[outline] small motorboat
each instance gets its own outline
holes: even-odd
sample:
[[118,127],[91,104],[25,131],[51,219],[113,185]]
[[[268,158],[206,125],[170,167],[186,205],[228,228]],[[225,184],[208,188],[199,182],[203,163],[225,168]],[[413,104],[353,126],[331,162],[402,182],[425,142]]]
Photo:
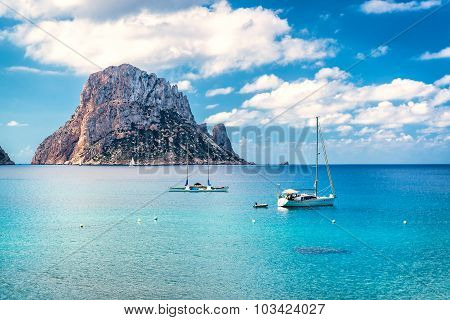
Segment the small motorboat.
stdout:
[[266,203],[261,204],[255,203],[253,206],[253,208],[268,208],[268,204],[264,204]]

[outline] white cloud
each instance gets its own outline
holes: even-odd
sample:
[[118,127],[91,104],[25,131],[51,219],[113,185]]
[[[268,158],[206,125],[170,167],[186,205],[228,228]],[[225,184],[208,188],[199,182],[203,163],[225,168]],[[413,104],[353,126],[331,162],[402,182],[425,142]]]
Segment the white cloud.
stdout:
[[348,125],[341,125],[336,128],[336,131],[340,132],[342,135],[346,135],[350,133],[353,129],[353,127]]
[[444,76],[438,80],[433,83],[437,86],[446,86],[450,84],[450,75],[446,75]]
[[414,140],[411,135],[403,133],[402,131],[398,136],[394,131],[382,129],[377,131],[371,136],[371,139],[380,141],[393,142],[393,141],[400,142],[410,142]]
[[408,11],[412,11],[423,10],[431,8],[437,6],[441,4],[440,0],[411,1],[407,2],[397,2],[390,0],[370,0],[365,2],[361,5],[361,9],[364,13],[369,14],[377,14],[397,12]]
[[234,91],[234,88],[232,87],[224,87],[226,88],[221,88],[213,89],[206,91],[205,96],[208,97],[212,97],[218,95],[225,95],[229,94]]
[[366,126],[367,127],[364,127],[356,133],[359,136],[363,136],[367,134],[369,134],[375,132],[375,129],[371,128],[370,128]]
[[183,80],[176,83],[176,84],[179,90],[184,91],[191,92],[195,91],[191,83],[191,81],[187,80]]
[[[157,12],[143,8],[123,16],[102,20],[76,14],[80,2],[74,0],[67,11],[68,17],[61,17],[59,8],[46,14],[42,9],[44,20],[38,20],[36,24],[102,67],[129,63],[146,70],[157,71],[176,68],[182,66],[193,75],[204,77],[212,76],[235,70],[247,70],[253,67],[273,63],[285,63],[323,59],[335,55],[334,39],[319,39],[307,40],[293,37],[287,20],[279,17],[276,11],[260,7],[232,9],[227,1],[220,1],[209,7],[189,6],[173,12]],[[27,57],[44,64],[64,66],[78,73],[90,73],[99,69],[97,68],[34,26],[27,23],[22,23],[12,28],[0,32],[1,36],[26,50]],[[39,10],[42,1],[37,3],[25,1],[30,6],[29,10]],[[91,2],[85,8],[96,6]],[[38,17],[43,16],[36,11]]]
[[[254,110],[252,111],[244,109],[239,109],[235,108],[228,112],[221,112],[211,116],[205,119],[206,124],[212,124],[223,123],[228,126],[242,126],[251,123],[254,125],[262,124],[260,119],[262,115],[259,111]],[[260,120],[257,122],[252,122],[256,119]]]
[[[94,1],[86,0],[71,0],[67,1],[57,0],[2,0],[8,5],[27,17],[35,19],[44,18],[67,17],[67,16],[97,19],[106,19],[115,18],[137,12],[147,9],[156,12],[163,12],[176,11],[198,5],[207,4],[213,2],[210,0],[167,0],[163,1],[157,0],[133,0],[121,1],[99,0]],[[14,13],[4,6],[0,6],[0,16],[15,17]]]
[[282,49],[282,56],[281,63],[288,63],[300,60],[309,61],[327,58],[328,57],[334,57],[337,50],[334,45],[335,41],[331,39],[306,40],[298,38],[292,38],[291,36],[287,36],[282,39],[280,44]]
[[420,60],[430,60],[435,59],[450,58],[450,47],[447,47],[435,53],[426,52],[420,56]]
[[249,93],[267,90],[270,89],[275,89],[279,87],[284,82],[274,74],[266,75],[266,74],[257,78],[254,82],[245,84],[240,90],[239,92],[242,93]]
[[359,102],[372,101],[395,100],[407,100],[416,97],[426,97],[434,94],[439,90],[431,84],[425,84],[424,82],[407,79],[396,78],[390,83],[378,85],[371,85],[362,87],[343,93],[342,98],[347,101]]
[[345,79],[349,77],[349,74],[346,72],[341,70],[337,67],[332,67],[334,68],[323,68],[316,73],[315,75],[315,79],[322,80],[324,79],[341,80]]
[[65,73],[57,71],[40,69],[31,67],[23,66],[10,66],[12,67],[7,67],[6,70],[10,72],[19,72],[30,73],[48,75],[62,75]]
[[428,122],[430,126],[441,128],[445,128],[450,126],[450,111],[444,110],[437,115],[439,116],[434,117]]
[[379,102],[377,106],[359,110],[352,123],[362,125],[378,125],[384,128],[398,128],[408,124],[419,124],[429,119],[434,110],[425,102],[416,103],[410,102],[396,106],[388,101]]
[[[275,125],[288,125],[296,127],[310,126],[314,125],[313,117],[320,116],[322,125],[338,132],[342,135],[348,134],[352,130],[356,136],[366,137],[382,129],[385,134],[388,129],[397,129],[410,125],[414,125],[418,131],[425,125],[432,127],[446,126],[450,118],[446,111],[446,104],[450,99],[450,89],[410,79],[395,79],[388,83],[375,84],[359,86],[350,81],[350,75],[335,67],[322,69],[317,72],[313,79],[302,78],[292,82],[285,82],[279,87],[268,92],[258,93],[244,101],[240,109],[236,108],[229,112],[222,112],[208,117],[207,122],[223,122],[235,125],[250,125],[267,124],[271,122]],[[404,141],[410,138],[396,135],[395,139]]]
[[375,58],[386,55],[389,50],[389,47],[386,45],[382,45],[384,46],[380,46],[372,50],[371,51],[371,56]]
[[17,127],[28,126],[28,124],[22,123],[20,123],[14,120],[10,121],[6,124],[6,126],[11,127]]
[[218,106],[220,105],[218,104],[210,104],[205,107],[205,108],[209,110],[212,109],[214,109]]

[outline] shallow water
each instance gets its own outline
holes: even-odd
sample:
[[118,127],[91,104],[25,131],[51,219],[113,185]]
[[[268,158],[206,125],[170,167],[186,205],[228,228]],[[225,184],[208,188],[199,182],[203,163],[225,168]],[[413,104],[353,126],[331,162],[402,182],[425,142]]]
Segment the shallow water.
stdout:
[[[341,166],[331,167],[338,196],[335,208],[280,210],[276,206],[277,182],[283,187],[309,187],[313,183],[311,177],[303,174],[301,167],[214,167],[212,183],[230,186],[230,193],[162,193],[170,186],[184,183],[184,169],[180,167],[159,167],[143,174],[142,169],[125,167],[27,166],[0,167],[0,299],[441,299],[450,297],[450,228],[450,166]],[[191,169],[191,181],[205,182],[205,174]],[[269,209],[253,209],[253,202],[269,203]],[[320,166],[321,183],[325,185],[326,171]]]

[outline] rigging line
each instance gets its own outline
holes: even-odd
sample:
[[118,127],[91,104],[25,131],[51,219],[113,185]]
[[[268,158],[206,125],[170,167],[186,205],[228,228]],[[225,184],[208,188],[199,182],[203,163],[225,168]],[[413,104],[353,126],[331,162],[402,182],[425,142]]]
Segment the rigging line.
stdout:
[[321,129],[321,127],[319,124],[319,133],[321,138],[322,148],[324,153],[324,157],[326,166],[327,173],[332,191],[334,196],[336,194],[335,191],[334,184],[332,178],[331,171],[329,165],[327,153],[325,145],[325,141],[323,135],[323,133]]
[[100,70],[104,69],[103,68],[83,54],[71,46],[61,40],[48,31],[43,28],[38,24],[15,9],[4,2],[0,0],[0,4],[1,4],[29,23],[35,27],[39,29],[47,35],[77,55],[86,61]]

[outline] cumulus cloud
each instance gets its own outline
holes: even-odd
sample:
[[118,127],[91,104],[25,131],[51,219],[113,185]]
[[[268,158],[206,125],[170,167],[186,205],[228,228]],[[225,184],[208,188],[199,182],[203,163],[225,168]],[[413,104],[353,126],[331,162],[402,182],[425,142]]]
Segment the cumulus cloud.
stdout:
[[315,79],[322,80],[324,79],[341,80],[345,79],[349,77],[349,74],[346,72],[341,70],[337,67],[332,67],[334,68],[323,68],[316,73],[315,75]]
[[363,125],[379,125],[385,128],[398,128],[408,124],[416,124],[421,123],[430,118],[433,111],[426,102],[415,103],[410,101],[410,102],[396,106],[388,101],[379,102],[377,106],[359,110],[352,123]]
[[[239,126],[248,125],[250,122],[254,125],[263,124],[262,119],[261,120],[262,115],[259,111],[253,110],[252,111],[243,109],[238,110],[236,107],[229,112],[221,112],[211,116],[205,119],[206,124],[211,124],[224,123],[228,126]],[[259,119],[258,122],[254,122],[256,118]]]
[[398,78],[389,83],[378,85],[372,85],[360,87],[342,94],[342,99],[355,102],[393,100],[404,100],[411,99],[415,97],[426,97],[436,93],[439,89],[431,84],[425,84],[424,82],[407,79]]
[[367,127],[364,127],[356,133],[358,136],[362,136],[375,132],[375,129],[371,128],[370,128],[366,126]]
[[[43,17],[36,22],[39,26],[101,67],[129,63],[150,71],[156,71],[181,67],[188,68],[193,76],[208,77],[235,70],[245,70],[270,63],[284,64],[299,61],[312,61],[334,56],[336,51],[333,39],[313,39],[309,40],[293,37],[288,21],[279,17],[276,11],[259,7],[234,9],[225,1],[220,1],[210,6],[188,6],[176,11],[158,12],[146,7],[123,16],[100,20],[76,13],[81,1],[71,1],[68,9],[60,10],[61,4],[56,5],[58,9],[39,12],[42,2],[25,1],[31,11],[38,10],[31,16]],[[34,26],[27,23],[20,23],[14,27],[1,32],[1,36],[26,50],[27,57],[44,64],[64,66],[78,73],[90,73],[99,69]],[[96,5],[90,2],[86,9]]]
[[433,83],[437,86],[446,86],[450,84],[450,75],[446,75],[436,81]]
[[411,11],[415,11],[428,9],[437,6],[441,4],[440,0],[411,1],[407,2],[397,2],[390,0],[370,0],[365,2],[361,5],[361,9],[363,13],[370,14],[377,14],[397,12]]
[[336,130],[337,131],[342,135],[346,135],[350,133],[353,129],[353,127],[349,125],[341,125],[337,127]]
[[[3,2],[26,17],[35,19],[44,18],[66,17],[68,16],[95,19],[109,19],[131,14],[147,9],[156,12],[163,12],[176,11],[194,6],[212,3],[212,0],[167,0],[163,1],[157,0],[133,0],[121,1],[99,0],[94,1],[86,0],[72,0],[68,1],[54,0],[3,0]],[[0,6],[0,16],[4,16],[16,18],[16,14],[11,10],[4,6]]]
[[266,74],[257,78],[254,82],[245,84],[240,90],[239,92],[242,93],[249,93],[268,90],[271,89],[276,89],[284,82],[274,74],[266,75]]
[[291,36],[287,36],[282,39],[280,44],[281,46],[282,55],[281,62],[284,63],[288,63],[301,60],[307,61],[311,61],[335,56],[337,50],[335,46],[335,41],[332,39],[326,39],[306,40],[299,38],[292,38]]
[[35,74],[52,75],[63,75],[64,73],[59,71],[49,70],[40,69],[26,66],[11,66],[6,68],[6,70],[10,72],[16,72],[31,73]]
[[6,126],[11,127],[19,127],[28,126],[28,124],[22,123],[20,123],[14,120],[10,121],[6,124]]
[[187,80],[183,80],[176,83],[176,84],[179,90],[184,91],[193,92],[194,90],[193,86],[192,85],[191,81]]
[[[426,126],[432,127],[445,126],[449,123],[449,114],[446,110],[446,104],[450,99],[450,89],[410,79],[395,79],[388,83],[372,84],[361,86],[351,82],[351,75],[336,67],[320,69],[311,80],[303,78],[291,82],[285,81],[277,88],[267,92],[257,93],[243,102],[241,108],[236,108],[229,112],[223,112],[210,116],[206,121],[211,123],[218,122],[236,125],[255,125],[272,123],[276,125],[288,125],[296,127],[310,126],[314,125],[313,117],[320,116],[322,125],[336,131],[341,135],[346,135],[353,131],[355,136],[370,137],[381,130],[384,135],[393,130],[398,130],[409,125],[414,125],[418,130]],[[396,135],[393,139],[397,141],[407,141],[409,137]],[[380,131],[377,136],[381,135]]]
[[450,47],[447,47],[437,52],[433,53],[428,52],[428,51],[424,53],[420,56],[420,60],[429,60],[446,58],[450,58]]
[[206,90],[205,96],[207,97],[211,97],[219,95],[225,95],[229,94],[234,91],[234,88],[232,87],[225,87],[223,88],[211,89],[207,91]]

